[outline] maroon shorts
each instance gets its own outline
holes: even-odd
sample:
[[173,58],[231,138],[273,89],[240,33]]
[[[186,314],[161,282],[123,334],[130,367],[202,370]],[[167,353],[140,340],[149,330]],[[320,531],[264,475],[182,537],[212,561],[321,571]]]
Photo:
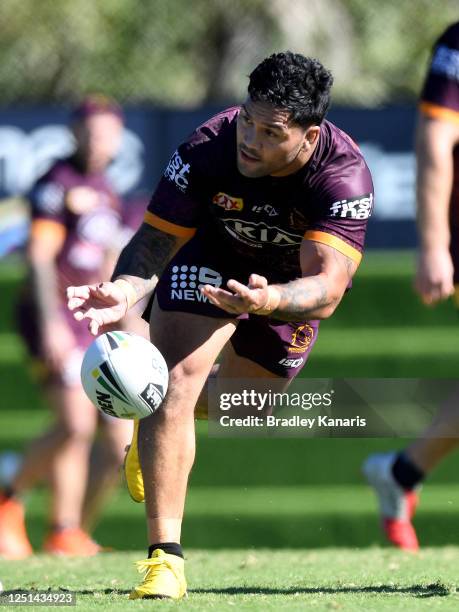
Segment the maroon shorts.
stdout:
[[[247,358],[279,376],[289,378],[295,377],[304,365],[317,338],[319,321],[297,322],[284,322],[269,317],[251,314],[235,315],[226,312],[212,304],[200,292],[200,286],[208,284],[218,287],[225,287],[228,280],[232,278],[246,284],[251,273],[263,274],[270,283],[282,283],[293,279],[283,277],[277,272],[263,270],[254,262],[235,257],[221,249],[214,243],[195,236],[176,254],[164,271],[157,285],[155,293],[160,308],[165,311],[178,311],[218,318],[232,318],[238,320],[237,328],[230,341],[237,355]],[[148,322],[151,310],[152,297],[143,317]]]

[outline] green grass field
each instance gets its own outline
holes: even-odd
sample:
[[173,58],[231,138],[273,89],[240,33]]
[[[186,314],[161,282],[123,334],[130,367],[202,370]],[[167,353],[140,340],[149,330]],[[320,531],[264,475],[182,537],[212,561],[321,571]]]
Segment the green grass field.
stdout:
[[[369,452],[404,446],[405,439],[212,439],[207,436],[205,422],[198,425],[198,456],[191,478],[183,538],[189,564],[190,597],[182,607],[198,610],[208,609],[327,609],[365,610],[441,608],[455,610],[459,608],[455,587],[459,582],[459,495],[457,455],[449,457],[426,484],[416,522],[423,548],[419,556],[406,555],[386,548],[378,528],[375,500],[360,476],[360,464]],[[332,319],[322,324],[319,340],[303,375],[310,377],[403,377],[456,378],[459,371],[459,330],[457,313],[450,302],[431,310],[421,306],[411,290],[412,253],[369,252],[351,290]],[[164,602],[125,602],[128,591],[138,579],[132,562],[145,556],[145,529],[142,505],[136,505],[121,487],[109,504],[94,534],[97,540],[118,550],[93,560],[56,560],[40,555],[24,564],[0,562],[0,578],[5,588],[67,588],[78,592],[80,610],[98,606],[176,609],[176,604]],[[0,381],[2,392],[0,411],[0,449],[21,452],[28,440],[43,429],[49,418],[41,393],[28,376],[24,346],[14,331],[13,304],[24,270],[14,262],[0,263]],[[39,551],[46,526],[47,491],[39,488],[27,497],[27,524],[32,544]]]
[[76,592],[78,609],[90,610],[102,608],[144,610],[265,610],[405,610],[416,611],[425,609],[457,610],[459,606],[459,595],[456,591],[459,549],[453,546],[440,549],[426,549],[417,556],[373,548],[362,550],[352,549],[302,550],[269,550],[265,548],[210,551],[206,550],[191,550],[187,556],[187,578],[189,585],[189,597],[180,603],[168,601],[127,601],[128,593],[139,578],[133,563],[139,559],[139,553],[107,553],[94,559],[57,560],[41,554],[25,564],[0,562],[0,571],[6,591],[18,588],[31,590],[51,587],[53,591],[63,589]]

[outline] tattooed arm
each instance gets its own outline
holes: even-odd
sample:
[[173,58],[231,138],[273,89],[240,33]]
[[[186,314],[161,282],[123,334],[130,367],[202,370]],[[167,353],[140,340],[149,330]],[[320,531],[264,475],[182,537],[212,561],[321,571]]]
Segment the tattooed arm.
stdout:
[[255,274],[250,274],[248,286],[232,279],[227,282],[227,290],[206,285],[200,290],[212,303],[230,313],[251,313],[270,316],[277,319],[287,321],[302,321],[310,319],[325,319],[332,315],[344,294],[349,282],[359,265],[351,259],[330,246],[309,240],[304,240],[301,245],[300,260],[303,277],[285,284],[269,285],[265,277]]
[[76,320],[89,319],[89,331],[95,335],[112,323],[120,321],[131,307],[153,290],[158,278],[168,261],[173,255],[188,239],[179,238],[156,229],[144,223],[123,250],[116,265],[111,282],[103,282],[98,284],[67,288],[68,308],[72,311]]
[[298,321],[310,319],[324,319],[331,316],[340,302],[349,283],[357,268],[358,264],[348,257],[330,246],[309,240],[304,240],[301,247],[300,259],[303,277],[285,284],[273,285],[279,295],[279,303],[270,316],[284,321]]
[[162,271],[169,260],[186,240],[161,231],[147,224],[143,223],[139,229],[121,253],[112,276],[112,281],[122,279],[130,283],[135,291],[137,302],[153,290]]

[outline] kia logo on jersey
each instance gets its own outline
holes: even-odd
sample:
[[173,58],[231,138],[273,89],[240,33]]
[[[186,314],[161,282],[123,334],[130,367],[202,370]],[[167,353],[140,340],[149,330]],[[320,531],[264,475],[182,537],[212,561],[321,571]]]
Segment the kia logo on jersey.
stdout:
[[212,200],[213,203],[223,208],[228,211],[232,210],[241,211],[243,208],[243,199],[231,196],[222,192],[218,192],[220,193],[215,194]]
[[271,244],[277,246],[288,246],[299,245],[302,240],[302,235],[293,234],[277,227],[268,226],[265,222],[256,223],[234,219],[222,219],[225,229],[235,238],[253,246],[261,247],[264,244]]

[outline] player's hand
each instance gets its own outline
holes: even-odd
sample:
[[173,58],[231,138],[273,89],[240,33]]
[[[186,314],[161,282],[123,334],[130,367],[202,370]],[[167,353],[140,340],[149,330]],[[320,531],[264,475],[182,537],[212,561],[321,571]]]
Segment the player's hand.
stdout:
[[209,285],[204,285],[201,289],[202,294],[206,296],[211,303],[232,314],[252,313],[263,309],[268,302],[269,298],[268,282],[265,277],[255,274],[250,274],[248,285],[245,285],[233,279],[229,280],[227,284],[229,291]]
[[438,302],[446,299],[454,293],[454,287],[453,276],[454,272],[452,260],[449,250],[443,248],[435,250],[421,250],[418,257],[416,275],[414,285],[424,304],[429,305],[433,305]]
[[95,336],[110,324],[120,321],[125,315],[128,309],[128,304],[126,295],[123,291],[116,283],[110,282],[102,282],[104,283],[67,288],[68,307],[73,313],[74,318],[78,321],[85,319],[89,320],[89,329],[91,334]]
[[47,365],[53,372],[57,373],[61,372],[70,353],[75,348],[75,339],[66,322],[58,317],[49,317],[42,326],[41,342],[43,355]]

